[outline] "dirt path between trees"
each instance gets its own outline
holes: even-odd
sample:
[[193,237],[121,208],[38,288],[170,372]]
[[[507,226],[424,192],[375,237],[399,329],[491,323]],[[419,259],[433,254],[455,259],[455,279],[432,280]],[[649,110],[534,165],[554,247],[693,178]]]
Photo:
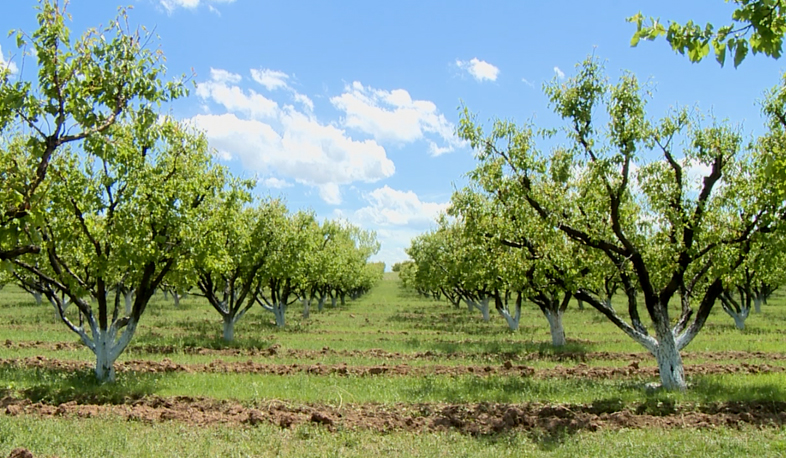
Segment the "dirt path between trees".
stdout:
[[[328,356],[370,358],[405,361],[414,360],[453,360],[487,358],[497,361],[525,362],[530,361],[580,362],[607,360],[632,362],[649,360],[651,356],[645,352],[629,352],[625,353],[609,352],[537,352],[521,353],[505,352],[483,353],[457,352],[436,352],[432,351],[404,353],[398,352],[390,352],[380,349],[354,350],[338,350],[327,347],[317,350],[282,349],[277,343],[267,348],[225,348],[183,347],[172,345],[131,345],[125,353],[136,355],[148,354],[163,355],[181,354],[215,356],[239,356],[301,359],[305,360],[318,359]],[[697,359],[711,361],[750,360],[786,361],[786,353],[770,353],[758,351],[734,351],[700,352],[683,351],[682,358],[688,361]],[[84,344],[77,342],[53,342],[31,341],[14,342],[6,339],[1,345],[10,349],[41,349],[53,351],[85,349]]]
[[[115,369],[119,372],[160,373],[232,373],[285,375],[302,374],[348,376],[422,376],[435,375],[458,376],[470,375],[485,376],[493,375],[544,378],[580,378],[601,379],[625,377],[658,377],[657,367],[641,367],[637,360],[623,367],[596,367],[581,363],[570,366],[560,366],[544,369],[537,369],[507,361],[501,364],[487,365],[424,365],[412,366],[405,364],[363,366],[359,365],[308,363],[279,364],[260,362],[250,359],[246,361],[226,361],[218,359],[206,364],[178,364],[166,358],[161,361],[141,360],[128,360],[115,363]],[[685,366],[685,375],[736,374],[751,374],[783,372],[785,367],[743,362],[734,364],[705,363]],[[67,372],[91,369],[93,362],[65,360],[37,356],[22,358],[0,359],[0,366],[9,366],[55,370]]]
[[0,398],[0,415],[31,415],[41,417],[73,417],[88,418],[109,415],[131,421],[154,422],[173,421],[196,426],[207,426],[216,424],[247,425],[270,424],[285,428],[306,424],[319,424],[332,431],[339,429],[365,429],[380,432],[401,431],[418,433],[451,430],[473,435],[487,435],[515,431],[538,431],[553,434],[628,428],[706,428],[718,426],[736,427],[743,425],[782,427],[786,422],[786,402],[730,402],[699,405],[642,404],[630,407],[614,401],[602,401],[589,405],[549,405],[537,403],[515,404],[493,403],[463,404],[344,404],[339,406],[318,404],[298,404],[275,401],[263,402],[249,407],[236,402],[184,397],[165,398],[150,396],[129,403],[117,405],[102,405],[69,403],[50,405],[10,397]]

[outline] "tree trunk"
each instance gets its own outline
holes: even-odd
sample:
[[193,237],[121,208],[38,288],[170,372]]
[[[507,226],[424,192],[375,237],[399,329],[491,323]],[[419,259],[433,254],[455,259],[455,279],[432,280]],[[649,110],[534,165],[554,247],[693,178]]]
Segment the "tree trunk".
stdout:
[[580,310],[584,310],[584,304],[583,300],[579,299],[577,301],[579,311]]
[[174,299],[175,306],[178,307],[180,306],[180,300],[181,296],[176,291],[172,293],[172,295]]
[[753,302],[754,302],[754,310],[757,314],[761,313],[761,306],[763,301],[762,297],[756,297]]
[[679,390],[684,391],[687,387],[684,376],[683,364],[679,350],[677,348],[674,336],[670,330],[664,333],[658,333],[658,343],[654,351],[654,355],[657,361],[662,387],[668,391]]
[[310,316],[310,306],[311,300],[312,299],[305,297],[301,300],[303,307],[303,312],[302,317],[307,320]]
[[332,295],[331,298],[331,304],[332,308],[335,308],[337,304],[337,297],[336,295]]
[[41,305],[42,303],[42,293],[36,291],[32,293],[36,303],[36,305]]
[[[137,324],[137,320],[131,319],[122,331],[122,335],[116,339],[118,334],[121,330],[115,328],[115,323],[111,324],[108,330],[100,330],[95,325],[95,321],[91,319],[92,343],[93,344],[90,348],[96,356],[96,360],[95,373],[98,381],[103,383],[108,382],[113,382],[115,378],[114,362],[125,349],[129,343],[135,332]],[[86,336],[82,336],[83,342]]]
[[546,310],[544,313],[549,323],[553,347],[563,347],[566,343],[566,339],[562,319],[563,313],[558,310],[556,311]]
[[323,310],[326,297],[323,295],[319,297],[317,306],[319,311],[321,312]]
[[506,319],[509,329],[512,331],[517,331],[519,327],[521,309],[518,309],[513,317],[507,309],[503,309],[498,312]]
[[235,321],[232,316],[227,315],[223,317],[223,340],[226,342],[232,342],[234,339],[234,327]]
[[[721,302],[722,308],[734,321],[737,328],[744,331],[745,325],[745,321],[749,315],[750,309],[744,306],[739,308],[739,312],[725,303]],[[748,301],[748,306],[750,304]]]
[[132,289],[131,291],[127,291],[123,293],[125,304],[125,312],[127,316],[130,316],[132,311],[134,292]]
[[346,293],[342,293],[340,296],[340,302],[342,307],[346,305],[345,304]]
[[483,321],[487,323],[490,319],[489,306],[490,298],[486,298],[482,299],[479,303],[474,301],[468,300],[466,301],[468,305],[469,310],[471,311],[473,307],[478,309],[481,312]]
[[106,337],[106,333],[101,333],[104,335],[94,336],[96,361],[95,371],[96,377],[99,382],[115,382],[115,371],[113,365],[114,361],[111,357],[111,342],[106,339],[100,337]]
[[273,306],[273,311],[275,318],[276,326],[280,328],[285,327],[285,321],[286,303],[280,302]]

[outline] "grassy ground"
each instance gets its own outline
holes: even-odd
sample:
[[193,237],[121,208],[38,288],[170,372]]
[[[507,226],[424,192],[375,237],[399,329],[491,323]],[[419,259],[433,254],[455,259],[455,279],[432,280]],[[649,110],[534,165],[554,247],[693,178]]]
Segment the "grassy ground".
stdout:
[[[221,342],[221,317],[200,298],[187,297],[178,308],[158,295],[149,306],[133,342],[119,360],[168,360],[178,364],[205,364],[215,360],[280,364],[408,365],[414,367],[495,365],[518,359],[534,369],[577,366],[622,367],[634,359],[643,367],[656,366],[641,348],[593,309],[577,310],[574,303],[564,318],[569,345],[562,351],[551,349],[546,320],[533,305],[524,310],[519,332],[508,331],[503,318],[495,316],[486,324],[476,312],[425,299],[401,290],[396,275],[386,274],[385,280],[369,294],[342,307],[313,313],[310,320],[301,319],[298,307],[289,309],[287,329],[276,329],[271,315],[258,308],[249,313],[237,326],[234,344]],[[5,415],[0,408],[0,457],[19,445],[29,448],[38,456],[212,456],[357,456],[375,453],[390,456],[671,456],[689,454],[696,456],[785,455],[786,433],[783,428],[719,427],[710,429],[598,431],[556,436],[535,431],[509,433],[480,438],[452,432],[420,434],[340,430],[331,432],[319,426],[302,425],[286,430],[270,425],[251,427],[190,427],[173,421],[152,424],[121,421],[115,418],[43,418]],[[693,386],[686,394],[647,393],[642,386],[656,378],[524,378],[513,375],[435,375],[363,377],[307,374],[281,375],[190,373],[120,373],[114,386],[96,386],[88,370],[72,372],[0,364],[0,396],[22,397],[55,405],[73,400],[111,403],[146,395],[199,397],[234,400],[252,404],[274,399],[334,405],[340,403],[414,403],[531,402],[586,404],[607,400],[633,405],[664,401],[694,404],[729,401],[786,401],[786,377],[783,372],[699,375],[688,378]],[[717,306],[700,336],[684,351],[685,364],[766,364],[777,369],[786,366],[786,298],[777,294],[760,314],[751,314],[745,331],[736,330],[731,319]],[[68,361],[93,361],[93,357],[63,325],[54,321],[51,307],[36,304],[25,292],[8,286],[0,292],[0,359],[41,356]],[[275,355],[254,352],[275,347]],[[602,359],[594,355],[611,353]]]

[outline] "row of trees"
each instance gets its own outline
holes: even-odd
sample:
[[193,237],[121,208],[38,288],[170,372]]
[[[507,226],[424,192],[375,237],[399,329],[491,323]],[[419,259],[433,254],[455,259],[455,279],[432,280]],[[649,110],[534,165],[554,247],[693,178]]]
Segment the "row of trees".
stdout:
[[[383,266],[366,263],[379,247],[374,235],[344,223],[328,221],[320,225],[311,212],[290,212],[280,200],[254,200],[250,192],[253,184],[233,178],[224,167],[218,166],[204,136],[160,112],[161,105],[187,94],[185,77],[164,83],[163,55],[149,50],[150,36],[129,29],[125,10],[103,30],[90,30],[74,41],[65,22],[68,13],[56,1],[41,1],[38,14],[39,29],[30,35],[20,31],[15,34],[22,54],[35,50],[37,78],[29,80],[0,67],[0,262],[5,276],[46,297],[62,320],[96,355],[96,375],[101,381],[114,379],[113,363],[133,337],[141,317],[155,292],[162,288],[204,296],[223,318],[225,340],[232,340],[234,325],[255,303],[274,313],[278,325],[283,327],[286,307],[300,297],[308,314],[311,301],[317,300],[320,308],[326,300],[360,295],[381,277]],[[79,321],[71,320],[65,311],[70,304],[78,310]]]
[[[786,81],[768,94],[763,106],[768,120],[768,132],[751,143],[744,142],[739,131],[725,123],[704,119],[687,109],[677,110],[658,120],[646,116],[647,95],[633,75],[627,74],[611,84],[598,60],[589,59],[577,67],[577,74],[563,83],[555,80],[544,88],[556,113],[566,121],[564,129],[548,130],[497,119],[487,134],[468,109],[464,109],[458,134],[476,150],[478,165],[469,175],[472,185],[454,194],[451,207],[435,231],[415,239],[408,252],[414,262],[399,267],[405,282],[426,293],[440,293],[456,303],[461,299],[487,316],[490,300],[515,329],[523,299],[537,304],[550,322],[554,345],[565,343],[561,318],[571,297],[593,307],[657,358],[662,386],[668,389],[685,389],[681,351],[696,337],[717,301],[741,323],[753,303],[763,300],[782,279],[786,184]],[[626,298],[624,310],[617,310],[610,299],[617,290]]]

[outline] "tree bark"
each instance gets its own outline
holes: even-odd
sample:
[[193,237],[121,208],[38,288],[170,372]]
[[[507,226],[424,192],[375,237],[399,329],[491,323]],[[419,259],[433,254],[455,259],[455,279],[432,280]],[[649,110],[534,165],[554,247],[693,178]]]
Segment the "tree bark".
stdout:
[[563,314],[561,311],[544,310],[544,314],[546,317],[550,327],[550,332],[552,340],[552,345],[555,347],[563,347],[566,343],[566,339],[562,320]]
[[233,317],[227,315],[223,317],[223,340],[226,342],[232,342],[234,339],[234,329],[235,321]]
[[665,333],[658,332],[658,343],[655,348],[654,355],[658,364],[661,386],[665,389],[671,391],[679,390],[684,391],[687,387],[684,375],[684,369],[682,359],[671,330],[667,329]]
[[307,320],[310,316],[310,309],[311,299],[307,297],[303,297],[301,300],[303,307],[303,312],[302,317]]

